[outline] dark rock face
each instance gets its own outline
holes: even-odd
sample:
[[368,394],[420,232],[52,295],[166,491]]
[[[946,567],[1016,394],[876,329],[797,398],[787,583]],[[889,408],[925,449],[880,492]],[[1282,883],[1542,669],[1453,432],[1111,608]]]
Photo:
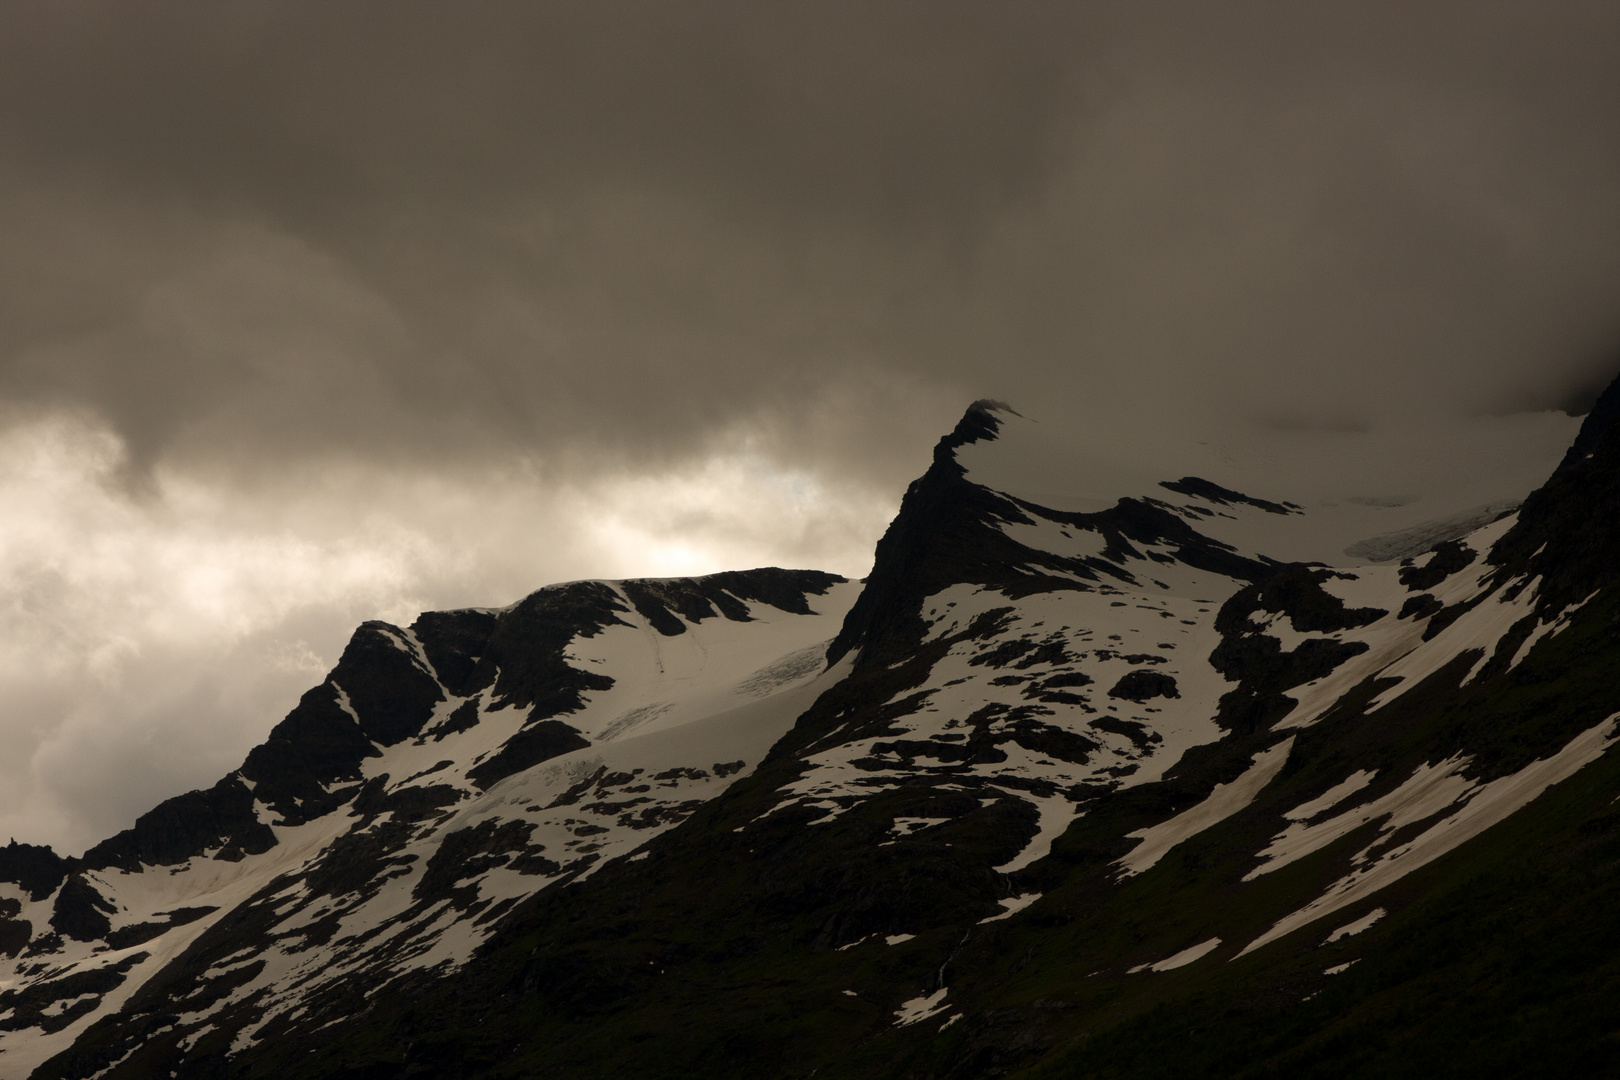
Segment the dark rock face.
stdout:
[[451,735],[473,728],[478,724],[480,716],[479,709],[482,699],[475,697],[466,700],[454,710],[445,719],[423,733],[423,737],[432,737],[436,743]]
[[109,916],[118,909],[82,877],[75,875],[67,879],[57,897],[50,922],[51,928],[66,937],[81,941],[94,941],[105,937],[111,928]]
[[0,848],[0,881],[17,884],[27,892],[32,900],[41,900],[50,895],[65,878],[71,868],[71,861],[58,855],[48,847],[17,843],[14,839],[4,848]]
[[620,583],[636,610],[661,634],[672,637],[686,632],[687,624],[718,616],[734,621],[751,621],[746,601],[762,602],[795,614],[810,614],[808,596],[825,594],[828,588],[844,579],[836,575],[813,571],[793,571],[770,567],[740,572],[725,572],[698,578],[664,579],[633,579]]
[[1125,498],[1111,509],[1092,514],[1058,514],[1043,510],[1043,514],[1080,528],[1088,528],[1102,533],[1109,541],[1103,555],[1104,559],[1142,558],[1132,544],[1168,546],[1174,559],[1194,568],[1242,580],[1259,580],[1274,572],[1278,564],[1240,556],[1229,547],[1196,531],[1180,515],[1173,513],[1157,500],[1142,500]]
[[141,944],[159,937],[171,929],[191,923],[216,911],[215,907],[204,906],[181,908],[158,914],[167,916],[162,922],[145,922],[122,927],[106,935],[108,947],[117,950]]
[[1440,612],[1444,606],[1436,597],[1428,593],[1421,593],[1407,599],[1403,604],[1398,615],[1400,619],[1426,619]]
[[1217,629],[1224,634],[1237,630],[1243,624],[1254,624],[1254,615],[1263,612],[1286,616],[1297,631],[1308,633],[1327,633],[1370,625],[1387,614],[1386,610],[1374,608],[1347,608],[1343,601],[1321,587],[1333,575],[1333,571],[1296,565],[1287,567],[1239,591],[1224,606],[1217,619]]
[[16,956],[27,946],[33,935],[33,930],[31,921],[12,918],[16,911],[6,913],[0,912],[0,954],[9,959]]
[[[117,964],[88,971],[73,973],[17,991],[11,990],[0,992],[0,1030],[18,1030],[35,1026],[47,1033],[62,1030],[95,1008],[101,996],[122,985],[130,969],[147,958],[146,953],[137,953],[121,960]],[[47,1010],[61,1002],[73,1003],[51,1015],[47,1015]]]
[[[378,754],[377,746],[388,746],[420,734],[436,704],[446,697],[439,680],[397,627],[373,621],[359,627],[326,682],[304,694],[298,706],[273,728],[268,739],[249,753],[239,775],[254,785],[251,796],[268,805],[291,825],[311,820],[342,804],[344,796],[333,794],[332,786],[361,779],[361,762]],[[423,652],[444,659],[458,685],[475,678],[472,653],[482,647],[480,637],[490,620],[478,612],[455,612],[419,620],[424,629]],[[252,853],[264,837],[239,837],[231,850]],[[164,856],[176,862],[175,853],[175,848]]]
[[1166,674],[1149,670],[1135,670],[1124,675],[1108,692],[1109,696],[1141,703],[1156,698],[1176,698],[1180,696],[1174,679]]
[[92,870],[113,867],[133,872],[142,864],[160,866],[179,864],[214,847],[220,849],[216,857],[231,860],[269,850],[275,843],[274,831],[260,821],[254,809],[254,795],[237,775],[226,777],[208,791],[195,791],[167,800],[140,817],[133,828],[124,831],[88,850],[82,859],[85,867]]
[[576,632],[590,638],[611,625],[631,625],[618,616],[630,610],[611,587],[599,582],[580,582],[536,591],[501,616],[467,684],[467,692],[490,687],[491,707],[530,709],[531,718],[537,720],[576,710],[583,705],[582,692],[612,688],[611,678],[571,667],[562,656]]
[[1281,504],[1248,496],[1197,477],[1185,477],[1177,481],[1163,481],[1159,486],[1176,493],[1201,498],[1219,505],[1248,505],[1273,514],[1284,515],[1301,512],[1301,508],[1292,504]]
[[353,636],[328,680],[346,694],[350,708],[357,714],[360,733],[369,741],[387,747],[419,733],[437,703],[445,698],[437,679],[410,650],[399,630],[385,623],[373,621],[363,624]]
[[463,792],[451,785],[441,784],[405,787],[390,793],[384,791],[390,778],[386,772],[370,780],[351,803],[352,812],[370,818],[386,813],[392,814],[393,821],[412,824],[441,816],[440,811],[463,799]]
[[1421,566],[1412,559],[1405,560],[1399,573],[1399,581],[1410,590],[1420,592],[1432,589],[1447,578],[1471,564],[1477,556],[1475,552],[1458,541],[1454,540],[1439,544],[1430,552]]
[[1299,632],[1325,634],[1369,625],[1389,613],[1376,607],[1351,609],[1321,586],[1334,572],[1295,564],[1237,592],[1221,607],[1215,624],[1223,639],[1210,656],[1212,666],[1239,685],[1221,698],[1218,720],[1229,732],[1248,733],[1260,732],[1287,714],[1297,702],[1285,692],[1327,675],[1343,663],[1367,650],[1365,643],[1321,638],[1306,640],[1289,652],[1283,651],[1280,638],[1267,633],[1263,615],[1282,616]]
[[255,785],[254,794],[290,823],[301,823],[327,813],[342,802],[328,791],[328,785],[361,779],[360,762],[378,754],[352,715],[342,707],[338,689],[329,681],[303,694],[298,706],[273,728],[268,739],[249,753],[239,774]]
[[526,770],[546,760],[591,745],[577,730],[558,720],[545,720],[525,726],[494,755],[469,771],[467,775],[480,789],[486,789],[503,778]]
[[534,827],[518,820],[500,823],[488,819],[477,826],[450,833],[435,851],[413,892],[414,899],[428,902],[457,899],[459,907],[466,908],[476,899],[477,889],[458,890],[459,883],[495,867],[512,864],[514,856],[535,858],[544,849],[527,841]]
[[497,615],[487,611],[464,609],[448,611],[422,613],[410,628],[422,645],[427,658],[439,680],[453,695],[464,696],[471,692],[471,682],[479,660],[497,623]]
[[889,663],[904,657],[925,632],[919,609],[923,598],[955,581],[1005,575],[1005,564],[996,558],[1018,547],[984,522],[1017,510],[1004,498],[965,481],[965,472],[952,453],[960,446],[995,437],[1001,424],[992,412],[976,403],[952,431],[936,445],[930,469],[908,487],[899,512],[877,545],[873,570],[863,591],[828,650],[829,665],[857,647],[862,649],[862,662]]
[[1584,422],[1575,440],[1548,482],[1531,494],[1521,506],[1517,522],[1492,548],[1486,560],[1506,573],[1540,578],[1541,595],[1550,607],[1562,608],[1581,601],[1620,576],[1620,428],[1620,382],[1618,378],[1603,392]]

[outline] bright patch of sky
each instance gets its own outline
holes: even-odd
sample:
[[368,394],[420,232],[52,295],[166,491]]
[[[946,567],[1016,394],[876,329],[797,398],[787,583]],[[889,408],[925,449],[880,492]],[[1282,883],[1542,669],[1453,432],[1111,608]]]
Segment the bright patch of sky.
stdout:
[[244,490],[165,466],[135,495],[121,483],[122,445],[107,429],[75,416],[53,415],[0,432],[0,670],[0,690],[8,704],[0,717],[0,836],[77,851],[127,825],[162,798],[217,780],[240,760],[335,662],[354,626],[370,617],[405,624],[426,608],[508,604],[546,583],[588,577],[675,576],[762,565],[826,568],[859,577],[870,566],[872,544],[895,510],[883,496],[828,491],[814,476],[767,461],[743,439],[658,474],[608,475],[555,484],[524,464],[483,472],[391,474],[373,467],[333,467]]

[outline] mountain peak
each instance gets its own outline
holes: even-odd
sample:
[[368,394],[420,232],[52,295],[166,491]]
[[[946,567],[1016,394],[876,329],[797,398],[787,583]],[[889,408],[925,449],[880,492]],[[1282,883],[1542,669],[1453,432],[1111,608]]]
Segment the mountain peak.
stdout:
[[934,448],[934,459],[936,463],[953,462],[955,449],[981,441],[991,441],[997,438],[1003,423],[997,413],[1020,415],[1004,402],[992,399],[979,399],[970,404],[952,431],[941,438]]
[[217,786],[168,800],[77,861],[13,842],[0,853],[0,1045],[8,1074],[50,1080],[176,1075],[337,1077],[632,1075],[654,1078],[769,1076],[1294,1075],[1349,1039],[1368,1050],[1361,1076],[1399,1072],[1414,1045],[1494,1046],[1533,1025],[1528,1061],[1567,1043],[1602,1061],[1609,956],[1615,859],[1616,612],[1620,610],[1620,390],[1610,388],[1557,472],[1523,509],[1398,564],[1340,567],[1276,558],[1269,541],[1316,522],[1318,507],[1244,494],[1220,470],[1111,471],[1099,439],[1028,420],[995,400],[971,404],[902,501],[864,586],[830,574],[769,568],[690,578],[573,582],[541,589],[505,609],[428,612],[407,627],[364,623],[331,673]]

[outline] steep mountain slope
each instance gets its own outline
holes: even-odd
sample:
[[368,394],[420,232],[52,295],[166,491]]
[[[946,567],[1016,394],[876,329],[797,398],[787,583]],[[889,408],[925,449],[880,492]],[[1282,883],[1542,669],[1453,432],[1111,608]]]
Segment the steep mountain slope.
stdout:
[[[1618,1029],[1600,994],[1612,975],[1620,759],[1606,753],[1616,735],[1620,548],[1620,388],[1609,389],[1554,476],[1519,510],[1401,563],[1343,568],[1297,562],[1367,535],[1337,535],[1305,508],[1185,476],[1121,499],[1063,495],[1064,464],[1049,435],[997,403],[976,403],[909,490],[864,585],[806,572],[760,571],[680,582],[579,583],[541,591],[508,611],[433,613],[405,631],[368,623],[335,669],[230,779],[165,805],[75,863],[21,846],[0,853],[18,967],[0,998],[0,1070],[24,1062],[41,1077],[925,1076],[1386,1075],[1516,1061],[1518,1074],[1594,1072]],[[1558,1054],[1514,1057],[1556,1038]]]
[[0,1074],[18,1076],[69,1044],[100,1016],[156,1000],[191,1044],[248,1037],[287,1010],[309,1012],[415,970],[445,970],[462,962],[516,900],[552,882],[578,880],[682,820],[761,757],[813,695],[823,653],[857,587],[831,574],[760,570],[690,580],[585,582],[546,588],[506,610],[426,613],[408,629],[370,622],[358,629],[336,667],[234,772],[210,789],[171,799],[75,861],[16,844],[0,856],[0,950],[12,958],[0,992]]

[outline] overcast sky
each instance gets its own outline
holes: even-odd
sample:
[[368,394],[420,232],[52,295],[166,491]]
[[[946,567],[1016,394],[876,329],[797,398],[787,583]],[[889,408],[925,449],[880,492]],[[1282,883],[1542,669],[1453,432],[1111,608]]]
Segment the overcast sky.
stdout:
[[0,777],[0,832],[78,852],[164,797],[222,776],[331,664],[355,623],[440,606],[507,603],[555,579],[697,572],[774,562],[857,573],[933,442],[975,397],[1001,397],[1042,421],[1145,437],[1279,446],[1321,432],[1345,446],[1414,445],[1405,486],[1444,486],[1467,455],[1422,452],[1424,438],[1494,444],[1580,407],[1620,366],[1620,6],[1602,3],[835,3],[143,3],[43,1],[0,6]]

